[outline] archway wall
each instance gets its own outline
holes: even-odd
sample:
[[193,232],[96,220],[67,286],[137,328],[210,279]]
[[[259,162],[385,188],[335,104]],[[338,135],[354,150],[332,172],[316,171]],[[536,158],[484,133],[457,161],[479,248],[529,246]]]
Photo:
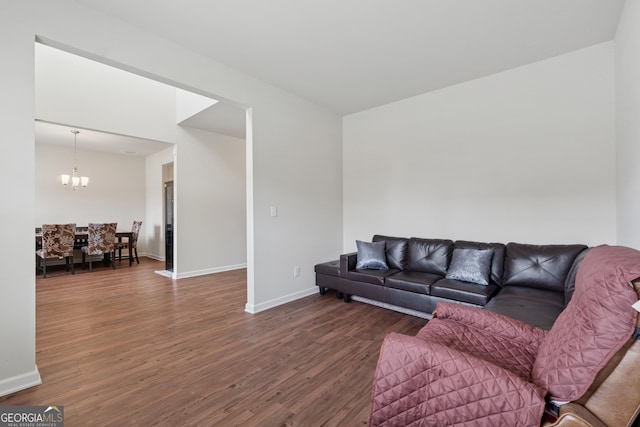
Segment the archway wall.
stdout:
[[[12,225],[6,232],[1,254],[12,261],[12,269],[6,273],[0,286],[3,297],[0,321],[14,326],[0,331],[0,340],[11,352],[4,352],[0,361],[0,395],[38,383],[39,376],[35,362],[35,281],[33,269],[34,173],[34,42],[37,37],[49,44],[185,89],[235,101],[252,108],[253,126],[247,146],[252,178],[247,182],[248,230],[247,241],[250,274],[247,311],[258,311],[314,291],[313,264],[336,257],[341,248],[342,229],[341,156],[341,118],[336,114],[223,65],[72,1],[42,1],[8,2],[0,19],[0,48],[5,66],[0,84],[3,96],[0,100],[0,111],[6,124],[0,144],[6,154],[0,161],[0,177],[13,184],[5,192],[7,204],[2,211],[2,221]],[[176,181],[191,170],[190,156],[180,157],[176,165]],[[201,239],[201,228],[188,228],[179,234],[186,241]],[[178,212],[180,224],[188,223],[196,208]],[[279,215],[271,218],[269,206],[277,206]],[[300,266],[300,277],[293,277],[293,266]],[[183,249],[179,256],[188,258],[194,254]]]
[[[176,244],[182,249],[175,251],[177,258],[174,269],[177,277],[199,275],[246,266],[246,219],[245,140],[216,133],[177,125],[181,119],[176,117],[187,92],[166,84],[45,45],[36,44],[36,120],[158,141],[157,147],[167,147],[173,163],[179,148],[161,142],[175,143],[180,146],[181,161],[188,165],[176,185],[182,189],[176,198],[177,210],[184,211],[189,222],[182,228],[189,240],[181,239],[176,222]],[[119,228],[128,228],[133,220],[144,220],[138,244],[139,253],[164,260],[164,232],[162,194],[161,164],[157,164],[155,156],[148,160],[123,153],[108,153],[92,150],[92,141],[84,139],[81,131],[79,162],[82,172],[92,177],[90,187],[81,193],[65,191],[53,177],[66,169],[73,156],[72,147],[64,149],[38,141],[36,148],[36,226],[47,221],[86,223],[100,221],[117,221]],[[193,239],[188,227],[199,230],[199,239]],[[52,156],[54,150],[64,155]],[[181,251],[188,251],[188,256],[181,256]],[[69,212],[69,205],[75,206],[73,212]]]

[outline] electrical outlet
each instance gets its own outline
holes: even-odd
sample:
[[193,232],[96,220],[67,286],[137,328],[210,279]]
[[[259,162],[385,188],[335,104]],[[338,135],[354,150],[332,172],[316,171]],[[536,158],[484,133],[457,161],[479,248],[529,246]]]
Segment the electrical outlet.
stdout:
[[300,267],[298,266],[294,266],[293,273],[294,277],[299,277],[300,275]]

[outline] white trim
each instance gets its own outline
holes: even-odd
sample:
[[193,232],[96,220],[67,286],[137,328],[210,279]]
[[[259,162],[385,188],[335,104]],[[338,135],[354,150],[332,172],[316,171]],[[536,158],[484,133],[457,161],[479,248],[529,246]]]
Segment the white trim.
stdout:
[[254,148],[253,139],[253,108],[246,108],[246,134],[245,138],[246,152],[246,165],[245,169],[246,177],[246,227],[247,251],[246,255],[247,259],[247,272],[246,307],[254,307],[255,297],[255,228],[254,223],[255,219],[254,208],[254,163],[253,152]]
[[161,261],[163,262],[167,259],[163,256],[155,255],[156,254],[144,253],[139,253],[139,257],[147,257],[157,261]]
[[171,279],[175,279],[175,275],[174,272],[167,270],[157,270],[159,271],[155,271],[155,273],[160,275]]
[[312,295],[318,292],[317,286],[313,286],[313,287],[300,291],[287,295],[270,300],[256,305],[247,303],[245,306],[245,311],[249,313],[254,314],[284,304]]
[[37,366],[33,371],[0,380],[0,396],[4,396],[13,393],[35,386],[42,384],[42,381]]
[[179,279],[199,276],[228,271],[243,269],[247,267],[247,263],[242,263],[244,264],[240,264],[218,267],[203,270],[189,271],[191,272],[174,273],[174,278]]

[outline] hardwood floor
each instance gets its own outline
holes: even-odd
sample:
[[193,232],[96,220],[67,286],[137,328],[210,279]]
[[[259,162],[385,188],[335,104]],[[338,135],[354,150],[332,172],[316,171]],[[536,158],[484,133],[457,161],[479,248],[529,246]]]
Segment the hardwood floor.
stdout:
[[37,324],[37,364],[44,384],[1,398],[0,405],[64,405],[66,426],[231,426],[354,426],[367,424],[373,375],[383,337],[390,331],[415,334],[427,321],[358,302],[346,304],[330,292],[323,296],[317,294],[253,315],[244,312],[246,297],[246,270],[241,270],[173,281],[153,272],[164,268],[162,263],[141,257],[140,264],[131,267],[123,260],[114,271],[107,267],[96,267],[92,273],[78,268],[73,276],[61,271],[49,271],[46,279],[38,276],[36,286]]

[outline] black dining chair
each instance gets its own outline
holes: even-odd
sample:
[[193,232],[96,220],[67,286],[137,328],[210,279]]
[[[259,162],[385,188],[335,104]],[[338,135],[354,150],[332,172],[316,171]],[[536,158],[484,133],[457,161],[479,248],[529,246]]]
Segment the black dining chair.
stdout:
[[[132,236],[130,240],[115,243],[115,246],[118,251],[119,260],[122,261],[122,249],[128,249],[130,245],[133,252],[136,260],[137,264],[139,264],[139,260],[137,250],[137,242],[140,230],[142,225],[142,221],[133,221],[132,228]],[[131,259],[130,264],[131,266]]]

